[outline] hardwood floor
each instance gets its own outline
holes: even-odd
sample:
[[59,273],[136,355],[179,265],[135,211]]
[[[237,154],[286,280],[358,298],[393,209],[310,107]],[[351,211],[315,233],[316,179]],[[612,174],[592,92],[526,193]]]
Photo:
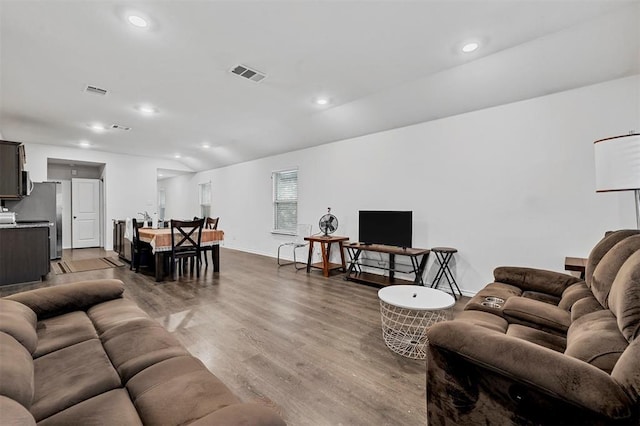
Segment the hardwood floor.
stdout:
[[[291,266],[277,267],[276,259],[223,248],[220,252],[221,272],[214,273],[211,266],[198,277],[188,275],[172,282],[155,283],[153,276],[134,272],[125,267],[49,276],[44,283],[0,286],[0,296],[35,288],[97,278],[117,278],[125,282],[125,296],[132,299],[170,331],[241,399],[271,405],[291,425],[424,425],[426,421],[425,390],[425,361],[407,359],[389,351],[382,339],[377,288],[345,281],[342,273],[325,279],[320,271],[297,271]],[[65,251],[64,258],[75,259],[115,254],[98,249]],[[468,298],[457,302],[453,312],[460,311]]]

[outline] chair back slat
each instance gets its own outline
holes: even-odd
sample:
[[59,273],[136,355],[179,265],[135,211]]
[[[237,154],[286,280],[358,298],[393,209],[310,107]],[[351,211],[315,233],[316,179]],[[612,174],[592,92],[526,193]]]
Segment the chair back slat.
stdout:
[[208,229],[216,230],[218,226],[219,218],[220,217],[214,218],[207,217],[206,220],[205,228]]
[[187,250],[200,249],[202,232],[205,220],[201,219],[190,221],[172,220],[170,221],[171,227],[171,233],[172,251],[181,250]]

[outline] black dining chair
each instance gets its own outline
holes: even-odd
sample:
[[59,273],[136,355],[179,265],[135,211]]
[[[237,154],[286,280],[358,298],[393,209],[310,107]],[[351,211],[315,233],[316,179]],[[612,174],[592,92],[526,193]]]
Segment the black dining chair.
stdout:
[[144,242],[140,240],[139,235],[139,228],[142,228],[144,226],[144,222],[138,222],[134,217],[132,220],[132,227],[133,233],[131,245],[132,260],[131,261],[130,269],[135,269],[136,272],[139,272],[142,262],[142,258],[146,259],[148,263],[152,257],[152,249],[149,243]]
[[201,219],[190,221],[184,221],[171,219],[170,223],[171,229],[171,241],[172,245],[171,252],[171,268],[172,276],[176,277],[176,273],[179,267],[180,272],[184,274],[185,262],[191,260],[190,269],[192,274],[195,266],[197,277],[199,276],[201,262],[200,258],[201,250],[201,237],[205,219]]
[[[218,226],[219,221],[219,217],[213,218],[207,217],[204,226],[205,229],[209,229],[216,230]],[[205,263],[205,267],[209,267],[208,266],[207,252],[211,252],[212,262],[215,262],[213,255],[214,246],[210,245],[211,246],[206,246],[202,247],[201,251],[204,257]]]

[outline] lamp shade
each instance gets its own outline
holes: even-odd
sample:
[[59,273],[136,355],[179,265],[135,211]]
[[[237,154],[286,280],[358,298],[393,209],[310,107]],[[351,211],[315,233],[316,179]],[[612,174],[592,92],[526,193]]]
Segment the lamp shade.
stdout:
[[604,139],[594,142],[595,156],[596,188],[596,192],[640,190],[640,134],[630,134],[628,135],[618,136]]

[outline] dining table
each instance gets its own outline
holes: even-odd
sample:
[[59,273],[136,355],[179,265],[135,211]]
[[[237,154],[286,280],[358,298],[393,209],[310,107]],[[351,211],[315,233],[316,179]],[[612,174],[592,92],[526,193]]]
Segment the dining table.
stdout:
[[[166,255],[170,255],[172,250],[171,233],[171,228],[148,228],[144,227],[139,229],[139,237],[140,241],[150,244],[155,260],[155,278],[157,282],[163,281],[165,275],[164,266],[164,259]],[[212,247],[212,255],[214,272],[220,272],[219,247],[220,243],[224,240],[224,231],[217,229],[202,229],[201,240],[201,247]],[[176,230],[176,236],[180,234]]]

